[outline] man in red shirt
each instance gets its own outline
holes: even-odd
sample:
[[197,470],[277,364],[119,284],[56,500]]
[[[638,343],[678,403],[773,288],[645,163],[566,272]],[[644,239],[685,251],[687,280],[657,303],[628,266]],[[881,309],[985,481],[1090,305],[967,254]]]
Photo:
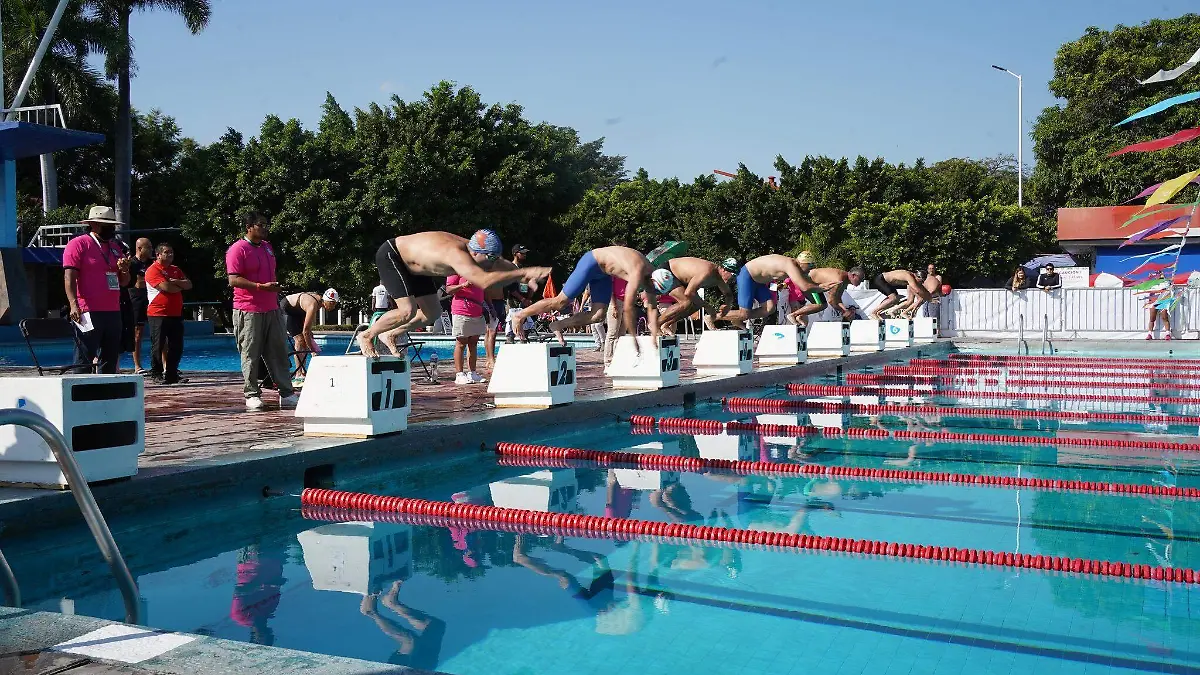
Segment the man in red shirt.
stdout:
[[75,324],[75,373],[88,373],[92,371],[94,360],[98,357],[100,374],[116,374],[122,344],[121,287],[129,283],[131,260],[114,240],[117,221],[112,207],[97,206],[91,208],[88,218],[80,222],[88,226],[89,231],[72,239],[65,248],[63,257],[64,281],[70,320]]
[[150,328],[152,377],[161,378],[163,383],[169,385],[181,382],[178,369],[183,347],[184,327],[182,315],[183,305],[182,291],[192,289],[192,284],[183,272],[173,264],[173,248],[164,242],[156,248],[156,261],[146,269],[145,280],[148,302],[146,314]]
[[299,399],[291,384],[288,344],[278,300],[279,284],[276,280],[276,257],[270,243],[264,239],[269,233],[269,221],[262,213],[251,211],[244,214],[245,236],[229,247],[225,258],[229,283],[233,290],[234,330],[241,360],[246,406],[249,411],[262,409],[261,388],[255,373],[255,367],[261,357],[278,388],[281,408],[294,408]]

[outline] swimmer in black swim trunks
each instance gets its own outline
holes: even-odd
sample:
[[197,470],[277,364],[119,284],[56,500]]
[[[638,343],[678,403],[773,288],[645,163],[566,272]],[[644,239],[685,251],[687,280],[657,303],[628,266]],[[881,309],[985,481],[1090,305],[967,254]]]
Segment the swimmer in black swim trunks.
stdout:
[[[910,296],[915,295],[925,302],[931,301],[931,296],[929,292],[912,273],[906,270],[894,270],[876,275],[872,282],[872,286],[884,296],[884,300],[868,315],[871,319],[880,320],[882,312],[902,301],[895,286],[903,285],[907,287]],[[848,274],[851,284],[858,285],[866,275],[862,267],[854,267]],[[909,315],[903,318],[913,318]]]
[[501,259],[501,239],[492,230],[484,229],[475,232],[469,240],[447,232],[430,231],[389,239],[382,244],[375,255],[380,278],[388,293],[396,301],[396,307],[378,318],[376,322],[357,337],[363,355],[370,357],[379,355],[373,343],[378,336],[392,354],[401,355],[396,343],[398,337],[413,329],[430,325],[440,317],[441,309],[437,292],[442,278],[454,274],[485,290],[517,281],[534,282],[549,275],[551,271],[549,267],[530,267],[515,269],[511,262]]
[[[823,310],[826,306],[833,307],[838,313],[842,320],[851,320],[855,315],[854,311],[844,304],[844,293],[849,281],[849,275],[841,269],[829,267],[815,268],[813,255],[805,250],[797,259],[799,266],[809,277],[813,282],[819,285],[821,289],[820,293],[812,291],[800,295],[806,302],[819,305]],[[796,319],[791,319],[796,323]]]

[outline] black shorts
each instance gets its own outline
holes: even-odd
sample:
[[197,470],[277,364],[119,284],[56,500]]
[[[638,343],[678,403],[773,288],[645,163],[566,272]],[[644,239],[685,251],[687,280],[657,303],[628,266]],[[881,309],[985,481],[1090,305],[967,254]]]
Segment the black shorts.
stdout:
[[288,303],[286,297],[281,297],[279,304],[281,312],[284,314],[287,334],[291,337],[295,337],[299,335],[303,332],[303,327],[306,316],[306,312],[291,307]]
[[378,248],[376,255],[376,263],[380,280],[392,299],[411,297],[435,296],[441,284],[432,277],[414,274],[404,263],[394,245],[393,240],[389,239]]
[[886,297],[898,294],[898,291],[885,279],[883,274],[881,273],[874,278],[872,283],[875,289],[876,290]]
[[144,300],[136,298],[131,298],[131,302],[133,313],[134,322],[136,326],[145,326],[147,322],[148,300]]

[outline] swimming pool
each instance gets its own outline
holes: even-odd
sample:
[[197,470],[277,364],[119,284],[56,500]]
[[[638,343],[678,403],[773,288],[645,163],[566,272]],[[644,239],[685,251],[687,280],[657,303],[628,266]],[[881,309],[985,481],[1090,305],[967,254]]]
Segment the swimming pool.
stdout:
[[[294,497],[279,497],[166,519],[149,513],[118,540],[138,577],[148,625],[456,673],[665,673],[794,672],[879,673],[1200,671],[1200,602],[1193,584],[824,551],[730,548],[697,541],[635,541],[503,531],[483,523],[445,527],[394,522],[327,522],[303,519]],[[1186,489],[1200,487],[1200,453],[1129,447],[1116,450],[1082,444],[1092,438],[1199,443],[1198,404],[1131,403],[1108,419],[1088,419],[1076,411],[1106,409],[1106,401],[1040,400],[996,401],[977,397],[988,389],[965,379],[919,400],[950,411],[910,415],[880,396],[821,397],[848,407],[846,412],[730,409],[720,402],[645,411],[648,415],[822,427],[823,433],[677,433],[615,421],[565,427],[496,440],[701,458],[811,464],[858,473],[879,469],[911,472],[908,478],[646,470],[529,459],[530,467],[480,452],[410,460],[337,476],[337,489],[650,521],[1175,567],[1200,568],[1200,499],[1156,495],[925,481],[946,473]],[[120,601],[87,542],[64,545],[68,532],[5,545],[31,608],[122,618]],[[737,395],[781,401],[815,399],[772,388]],[[1101,378],[1100,369],[1071,366],[1057,380]],[[845,375],[810,380],[813,385],[845,386]],[[1152,412],[1170,416],[1147,423],[1134,416]],[[1169,396],[1198,396],[1194,390],[1177,389]],[[947,433],[975,434],[975,440],[952,439]],[[890,438],[865,437],[885,429]]]
[[[180,365],[181,371],[240,372],[240,358],[232,335],[210,335],[185,338],[185,347]],[[414,341],[424,341],[421,354],[427,360],[435,353],[441,362],[450,362],[453,357],[453,340],[447,336],[419,336],[414,333]],[[32,366],[33,362],[24,343],[0,343],[0,366]],[[45,365],[67,364],[73,358],[72,345],[65,343],[55,343],[37,347],[38,358]],[[316,336],[324,354],[338,355],[345,352],[351,336],[344,334],[326,334]],[[571,340],[582,347],[595,345],[591,337],[571,336]],[[132,368],[132,357],[128,353],[121,356],[120,368],[127,370]],[[148,368],[149,343],[147,339],[143,348],[143,366]],[[482,358],[484,354],[482,340],[476,353]],[[497,348],[504,346],[501,338]]]

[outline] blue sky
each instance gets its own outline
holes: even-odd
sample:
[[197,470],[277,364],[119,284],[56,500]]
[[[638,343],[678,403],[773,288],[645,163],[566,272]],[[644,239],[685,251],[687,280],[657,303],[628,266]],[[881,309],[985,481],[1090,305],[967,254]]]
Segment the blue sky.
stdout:
[[[190,36],[179,17],[152,13],[133,16],[138,68],[131,97],[139,109],[159,108],[176,118],[187,135],[208,143],[230,126],[253,135],[269,113],[315,125],[326,90],[348,109],[397,96],[411,100],[442,78],[473,87],[489,102],[519,102],[529,118],[576,128],[585,140],[606,137],[606,151],[627,156],[630,171],[643,166],[654,176],[689,179],[714,169],[735,170],[740,161],[758,174],[770,176],[777,153],[796,164],[807,154],[882,156],[891,161],[988,156],[1016,151],[1016,79],[988,67],[994,62],[1024,75],[1026,132],[1042,108],[1054,102],[1047,88],[1057,47],[1093,25],[1105,28],[1196,11],[1195,3],[1178,0],[845,0],[821,3],[803,0],[668,0],[573,2],[532,0],[435,2],[391,0],[215,0],[211,25],[199,36]],[[1032,164],[1031,143],[1026,142],[1026,164]]]

